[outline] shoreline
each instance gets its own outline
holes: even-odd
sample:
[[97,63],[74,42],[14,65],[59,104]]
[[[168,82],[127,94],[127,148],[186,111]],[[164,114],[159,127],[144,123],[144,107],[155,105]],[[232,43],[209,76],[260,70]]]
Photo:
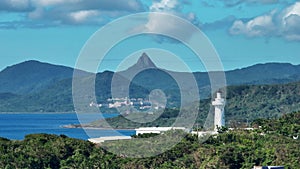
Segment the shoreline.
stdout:
[[[61,112],[0,112],[0,114],[78,114],[82,115],[87,114],[100,114],[96,112],[92,112],[88,113],[90,112],[84,113],[78,113],[74,111],[67,111],[63,112],[63,111]],[[102,114],[108,114],[119,115],[118,113],[99,113]]]
[[99,127],[87,126],[83,126],[79,124],[78,125],[72,124],[68,125],[59,126],[62,128],[72,129],[79,128],[85,129],[100,130],[120,130],[129,131],[134,130],[136,129],[130,128],[113,128]]
[[0,114],[76,114],[76,112],[72,111],[68,111],[70,112],[0,112]]

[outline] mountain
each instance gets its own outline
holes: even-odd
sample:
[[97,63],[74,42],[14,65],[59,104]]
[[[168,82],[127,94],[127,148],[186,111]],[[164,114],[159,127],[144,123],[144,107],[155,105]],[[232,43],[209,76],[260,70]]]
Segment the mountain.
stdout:
[[238,69],[231,71],[227,71],[226,74],[227,81],[230,85],[237,84],[273,84],[290,82],[299,81],[300,79],[300,65],[293,65],[289,63],[268,63],[264,64],[259,64],[251,66],[246,68]]
[[[31,93],[38,92],[64,79],[71,79],[73,75],[73,68],[34,61],[28,61],[8,67],[0,72],[0,93],[26,94]],[[279,84],[300,81],[300,65],[294,65],[287,63],[268,63],[264,64],[259,64],[244,68],[228,71],[225,72],[228,85],[259,84]],[[149,88],[162,87],[166,89],[172,89],[177,87],[173,78],[164,78],[170,75],[183,78],[189,75],[191,73],[177,72],[173,72],[159,68],[154,64],[146,53],[143,53],[137,62],[137,63],[130,67],[126,70],[121,72],[116,72],[121,76],[128,79],[132,79],[135,84]],[[207,72],[194,72],[193,75],[195,78],[200,89],[205,89],[210,88],[210,80]],[[110,76],[115,75],[111,71]],[[81,74],[89,75],[84,72]],[[212,74],[219,72],[210,72]],[[101,76],[101,72],[97,77]],[[189,82],[188,81],[186,85],[187,87]]]
[[149,57],[146,53],[142,53],[141,57],[139,58],[136,64],[131,67],[132,68],[138,67],[139,68],[157,68],[156,66]]
[[[188,98],[196,97],[194,91],[198,90],[200,97],[203,99],[210,97],[211,89],[211,84],[210,80],[209,75],[215,75],[216,77],[222,72],[196,72],[192,73],[182,72],[176,72],[163,69],[157,67],[150,61],[149,57],[145,54],[143,54],[137,63],[125,71],[121,72],[120,71],[120,75],[127,78],[132,80],[131,82],[135,84],[143,87],[151,91],[155,89],[159,89],[163,91],[166,95],[179,103],[180,101],[180,94],[186,94]],[[300,81],[300,65],[294,65],[287,63],[268,63],[264,64],[259,64],[251,66],[246,68],[238,69],[230,71],[225,71],[227,86],[236,85],[245,85],[280,84],[295,82]],[[196,82],[196,86],[190,81],[193,76]],[[147,60],[147,63],[152,63],[150,64],[144,64],[143,60]],[[180,85],[177,83],[180,82]]]
[[142,70],[147,69],[151,69],[151,68],[155,69],[157,68],[156,66],[149,57],[146,53],[142,53],[141,57],[138,59],[137,63],[130,67],[126,70],[121,73],[123,73],[130,74],[141,71]]
[[[0,72],[0,111],[68,111],[73,110],[72,95],[72,80],[73,70],[72,68],[33,61],[29,61],[8,67]],[[195,89],[191,84],[187,77],[191,76],[195,77],[200,93],[201,99],[208,98],[211,89],[209,77],[207,72],[194,72],[193,74],[182,72],[174,72],[158,68],[151,60],[147,54],[143,53],[136,64],[121,72],[115,72],[107,71],[96,74],[96,96],[98,102],[103,102],[108,98],[112,97],[111,92],[112,86],[119,90],[120,97],[126,96],[125,89],[129,87],[129,93],[130,97],[140,97],[144,98],[148,96],[152,90],[159,89],[163,91],[168,99],[167,106],[179,106],[181,102],[180,95],[184,94],[189,98],[193,98]],[[225,72],[227,80],[227,84],[238,86],[242,85],[283,84],[300,81],[300,65],[294,65],[286,63],[268,63],[255,65],[245,68]],[[91,74],[78,70],[82,72],[79,77],[82,84],[92,83]],[[182,91],[173,76],[181,80]],[[81,91],[83,96],[86,91]],[[211,74],[220,72],[209,72]]]
[[[6,92],[18,94],[24,94],[33,93],[45,88],[58,82],[63,79],[72,78],[74,69],[68,67],[49,64],[31,60],[5,68],[4,70],[0,72],[0,93],[4,93]],[[85,73],[82,71],[83,75]]]
[[[56,82],[53,84],[49,84],[46,88],[42,89],[35,93],[22,94],[4,93],[0,93],[0,112],[61,112],[74,111],[72,92],[72,78],[68,78]],[[111,98],[111,83],[114,73],[109,71],[106,71],[101,73],[97,73],[95,80],[96,90],[95,88],[97,98],[96,98],[99,102],[106,101],[107,98]],[[146,89],[140,86],[133,84],[130,89],[130,93],[132,93],[132,97],[138,98],[137,97],[149,92]],[[93,76],[79,76],[80,86],[88,83],[93,83],[92,80],[94,80]],[[84,88],[78,90],[80,97],[85,97],[87,92],[86,92]],[[116,75],[121,82],[128,81],[126,78]],[[124,90],[121,90],[122,97],[125,97]]]
[[119,72],[115,72],[121,76],[126,77],[128,79],[133,79],[138,73],[153,69],[157,70],[159,69],[152,61],[146,53],[142,53],[142,54],[136,63],[127,69],[126,70]]

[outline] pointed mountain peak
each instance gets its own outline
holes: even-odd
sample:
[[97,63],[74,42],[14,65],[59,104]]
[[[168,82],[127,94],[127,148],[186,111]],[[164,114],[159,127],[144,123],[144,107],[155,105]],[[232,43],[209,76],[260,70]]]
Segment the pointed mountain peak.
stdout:
[[149,57],[146,53],[143,53],[139,59],[138,60],[136,64],[138,67],[143,68],[156,68],[156,66]]
[[126,77],[131,77],[129,76],[133,75],[137,72],[139,72],[145,69],[157,69],[156,65],[154,64],[150,58],[146,53],[142,53],[142,55],[141,55],[136,63],[127,69],[123,71],[121,71],[122,75]]

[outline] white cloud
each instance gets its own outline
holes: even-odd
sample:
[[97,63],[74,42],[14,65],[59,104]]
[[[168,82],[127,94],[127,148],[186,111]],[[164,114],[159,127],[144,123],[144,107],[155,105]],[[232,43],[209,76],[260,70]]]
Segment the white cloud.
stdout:
[[283,16],[282,19],[281,24],[283,31],[282,29],[282,34],[284,35],[286,39],[291,40],[296,40],[300,41],[300,2],[296,2],[295,4],[289,7],[285,10],[281,16]]
[[274,37],[283,37],[288,40],[300,40],[300,2],[297,2],[292,5],[288,7],[281,11],[272,11],[271,13],[259,16],[256,17],[244,23],[242,20],[236,20],[231,27],[229,31],[232,35],[237,35],[241,34],[250,37],[257,37],[261,36]]
[[300,16],[298,15],[293,15],[295,14],[291,15],[285,19],[284,31],[283,32],[286,39],[291,40],[295,40],[300,41]]
[[77,3],[81,1],[82,0],[33,0],[34,3],[38,6],[42,6],[44,7],[54,5],[66,4],[73,3]]
[[20,12],[24,12],[33,10],[33,7],[30,0],[1,0],[0,3],[0,11],[7,11]]
[[286,0],[213,0],[215,1],[209,0],[201,0],[201,4],[207,7],[214,7],[218,6],[229,7],[235,7],[245,5],[269,5],[281,3],[286,3]]
[[[111,19],[135,12],[140,12],[144,10],[144,7],[140,0],[118,0],[118,2],[111,0],[0,0],[0,11],[13,12],[24,12],[22,24],[28,22],[28,27],[31,27],[31,24],[36,25],[45,25],[50,26],[80,24],[84,25],[89,24],[93,24],[100,25],[104,24]],[[9,24],[9,22],[3,22],[3,24]],[[8,28],[11,26],[7,26]]]
[[293,15],[297,15],[300,16],[300,2],[296,2],[295,4],[285,9],[282,14],[282,20],[283,24],[286,24],[286,18],[287,18]]
[[[140,1],[136,0],[120,0],[117,4],[115,1],[107,0],[88,0],[90,1],[82,0],[53,0],[51,1],[45,0],[40,4],[44,5],[43,11],[38,13],[44,13],[40,19],[52,21],[57,22],[64,24],[105,24],[100,21],[108,21],[104,18],[113,18],[117,17],[133,12],[138,12],[142,10],[142,5]],[[50,10],[46,7],[50,6]]]
[[178,4],[177,0],[160,0],[162,1],[154,2],[153,3],[150,7],[150,11],[155,12],[159,12],[174,11],[179,7],[179,2]]
[[152,12],[161,12],[175,15],[186,19],[192,22],[195,22],[197,19],[197,17],[195,13],[191,12],[184,12],[183,10],[185,3],[177,0],[161,0],[159,1],[154,1],[152,5],[149,7],[149,11]]
[[[177,1],[178,0],[161,0],[159,1],[154,1],[152,5],[149,8],[150,12],[158,12],[171,13],[175,14],[179,11],[177,10],[176,9],[178,8],[179,4]],[[156,29],[168,30],[173,28],[172,23],[165,20],[165,17],[161,17],[160,15],[152,14],[150,14],[148,23],[146,24],[146,28],[150,30],[158,30]]]
[[[189,39],[192,35],[194,33],[187,28],[181,25],[178,25],[179,23],[177,19],[171,20],[170,21],[170,17],[156,14],[157,13],[152,13],[154,14],[149,14],[149,18],[147,23],[145,27],[148,31],[155,32],[160,32],[166,34],[175,34],[181,37],[182,38]],[[195,14],[191,12],[187,13],[182,12],[183,7],[184,3],[176,0],[161,0],[157,1],[152,2],[154,3],[149,7],[150,12],[155,12],[171,14],[175,15],[196,24],[198,23],[198,20]],[[157,37],[156,35],[155,39],[159,42],[166,42],[164,41],[172,42],[176,42],[174,41],[164,37]]]
[[176,24],[179,23],[175,20],[170,20],[170,17],[162,15],[156,14],[154,13],[149,15],[149,20],[147,24],[146,23],[146,27],[149,31],[160,32],[168,32],[172,31],[177,32],[181,30],[182,28]]
[[218,0],[221,1],[225,6],[230,7],[232,7],[237,6],[243,4],[272,4],[279,3],[280,0]]
[[24,8],[28,7],[30,3],[29,4],[29,0],[5,0],[10,4],[12,4],[10,5],[16,8]]
[[274,30],[273,15],[273,11],[271,14],[263,15],[264,16],[259,16],[245,23],[243,21],[239,20],[235,21],[230,29],[230,33],[233,34],[246,34],[246,35],[251,37],[256,36],[263,36],[272,33]]
[[[21,12],[25,13],[19,17],[18,21],[24,21],[21,25],[28,23],[28,27],[31,27],[31,25],[52,26],[79,24],[85,25],[89,24],[98,25],[102,25],[115,18],[129,14],[146,11],[155,12],[163,12],[176,15],[186,19],[197,25],[198,21],[195,13],[189,13],[184,11],[183,8],[187,3],[186,1],[172,0],[153,0],[152,5],[147,8],[145,4],[143,4],[141,0],[120,0],[116,1],[112,0],[0,0],[0,11],[15,12]],[[156,18],[153,16],[149,18],[149,22],[148,27],[151,24],[160,24],[160,27],[153,25],[152,27],[173,31],[178,31],[178,28],[169,26],[165,26],[167,21],[163,20],[163,18]],[[9,22],[4,22],[1,24],[9,24]],[[156,22],[152,21],[154,20],[159,20]]]
[[79,23],[84,22],[90,18],[95,16],[99,16],[100,12],[96,10],[84,10],[82,11],[78,11],[70,13],[69,15],[71,18],[75,23]]

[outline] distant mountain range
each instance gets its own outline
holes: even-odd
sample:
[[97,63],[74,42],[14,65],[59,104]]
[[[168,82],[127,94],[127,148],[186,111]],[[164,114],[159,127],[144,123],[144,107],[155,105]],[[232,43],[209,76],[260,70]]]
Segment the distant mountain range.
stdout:
[[[34,61],[27,61],[22,63],[8,67],[0,72],[0,112],[11,111],[73,111],[72,96],[72,84],[73,68]],[[162,89],[170,100],[168,105],[173,106],[177,105],[180,101],[180,92],[177,82],[169,75],[172,74],[180,77],[184,77],[191,73],[177,72],[173,72],[157,68],[145,52],[136,63],[124,71],[115,73],[110,71],[101,72],[96,74],[96,90],[97,100],[100,102],[105,100],[111,96],[111,83],[117,76],[117,80],[125,81],[130,84],[130,97],[146,97],[154,89]],[[294,65],[286,63],[267,63],[254,65],[249,67],[225,72],[228,85],[246,85],[277,84],[282,84],[300,81],[300,65]],[[207,98],[210,91],[210,84],[209,77],[207,72],[194,72],[193,74],[198,84],[200,92],[202,98]],[[80,73],[78,78],[87,79],[93,74],[78,70]],[[137,76],[131,77],[136,71],[141,71]],[[187,84],[186,93],[189,90]],[[118,86],[123,90],[124,86]],[[129,81],[130,77],[134,80]]]
[[[59,83],[59,81],[67,79],[72,78],[73,74],[73,68],[62,66],[49,64],[31,60],[33,61],[28,61],[11,66],[6,68],[0,72],[0,93],[9,92],[9,93],[22,94],[35,93],[40,91],[51,85],[55,85],[55,83]],[[83,71],[81,71],[82,75],[88,75]]]

